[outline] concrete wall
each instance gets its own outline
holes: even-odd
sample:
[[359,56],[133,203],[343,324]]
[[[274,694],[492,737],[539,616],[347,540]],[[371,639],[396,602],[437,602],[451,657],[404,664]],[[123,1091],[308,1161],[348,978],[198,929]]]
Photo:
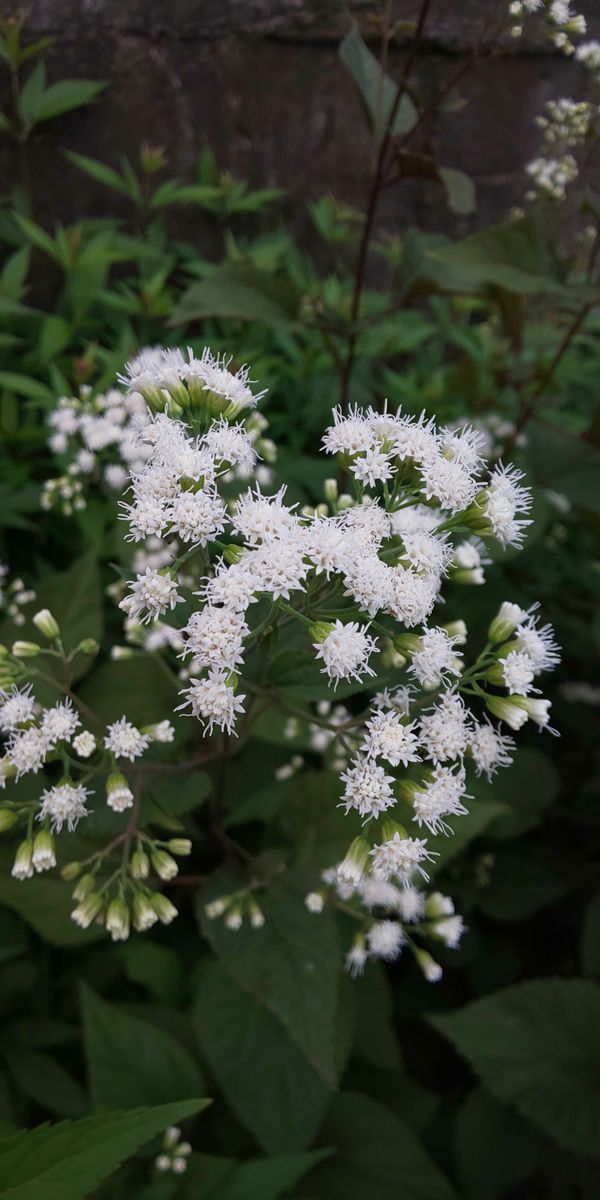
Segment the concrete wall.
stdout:
[[[30,151],[38,215],[46,222],[119,211],[119,199],[79,175],[59,154],[63,146],[115,163],[121,151],[134,157],[143,138],[166,148],[172,173],[191,179],[199,145],[206,138],[224,167],[260,186],[277,184],[287,188],[289,221],[300,231],[306,230],[303,201],[330,191],[341,199],[362,206],[367,187],[372,148],[357,95],[337,57],[337,45],[355,17],[363,28],[373,4],[360,0],[144,0],[32,0],[30,29],[55,39],[47,57],[50,79],[77,75],[108,80],[107,93],[96,106],[54,121],[34,136]],[[466,76],[460,90],[468,103],[462,111],[437,117],[432,133],[442,163],[467,170],[477,185],[478,209],[475,218],[458,218],[448,213],[441,190],[414,184],[388,190],[381,207],[381,223],[399,231],[417,217],[421,224],[460,232],[498,216],[521,197],[524,187],[523,165],[535,152],[539,137],[532,119],[552,95],[582,95],[587,82],[584,70],[551,51],[545,43],[506,40],[500,55]],[[469,57],[475,44],[488,42],[486,30],[498,21],[507,0],[434,0],[416,72],[428,89],[437,87]],[[589,35],[600,37],[598,0],[587,0]],[[418,0],[394,0],[396,17],[415,18]],[[16,170],[13,156],[4,147],[0,161],[5,184]],[[400,43],[391,53],[390,70],[399,73],[406,50]],[[189,216],[182,215],[182,228],[189,228]]]

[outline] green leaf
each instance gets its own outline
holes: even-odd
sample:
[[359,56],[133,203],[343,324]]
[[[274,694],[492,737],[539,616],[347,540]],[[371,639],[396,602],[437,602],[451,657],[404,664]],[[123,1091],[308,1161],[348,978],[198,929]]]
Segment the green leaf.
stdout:
[[52,119],[64,113],[89,104],[96,98],[106,85],[102,82],[74,79],[64,79],[48,87],[38,101],[33,118],[34,123]]
[[56,244],[52,237],[44,230],[32,220],[21,213],[15,212],[13,215],[13,219],[28,240],[39,249],[45,253],[57,263],[60,263],[61,259],[60,253]]
[[47,1054],[28,1049],[18,1047],[13,1049],[4,1049],[4,1056],[15,1081],[22,1092],[44,1108],[62,1117],[74,1117],[82,1115],[89,1107],[85,1093],[80,1084],[56,1061]]
[[500,921],[521,921],[559,900],[566,892],[566,884],[545,862],[534,849],[515,849],[507,847],[497,853],[491,872],[490,882],[480,893],[479,901],[481,909],[488,917]]
[[[351,75],[359,89],[371,118],[376,135],[381,138],[386,131],[390,115],[397,97],[397,84],[382,71],[381,65],[365,44],[361,36],[357,24],[353,27],[343,40],[339,48],[339,55],[344,65]],[[408,132],[416,123],[417,113],[413,103],[406,91],[398,106],[391,129],[392,135],[400,135]]]
[[427,250],[422,270],[423,277],[430,277],[444,290],[475,291],[492,285],[525,295],[548,294],[564,291],[564,286],[556,267],[553,248],[549,232],[541,230],[532,217],[489,228],[459,241]]
[[24,375],[11,372],[2,371],[0,374],[0,386],[32,399],[48,402],[54,398],[51,389],[36,379]]
[[600,452],[594,444],[571,436],[568,432],[534,420],[528,427],[527,461],[533,477],[537,483],[546,486],[555,492],[566,495],[571,502],[588,509],[595,513],[600,513]]
[[135,1109],[142,1097],[154,1104],[185,1099],[202,1094],[204,1086],[200,1070],[191,1055],[168,1033],[135,1017],[129,1016],[100,998],[86,987],[82,993],[85,1053],[88,1066],[90,1091],[94,1105],[98,1109],[114,1107],[116,1097],[121,1106]]
[[96,941],[103,937],[102,928],[93,925],[87,930],[80,929],[71,919],[70,914],[74,906],[69,889],[60,878],[37,876],[23,883],[10,877],[11,855],[4,849],[0,857],[0,903],[17,913],[35,929],[45,941],[57,946],[74,946]]
[[501,770],[490,783],[483,777],[472,782],[468,788],[481,800],[500,803],[505,806],[506,811],[494,819],[488,829],[487,835],[499,840],[511,839],[536,827],[546,809],[556,798],[560,785],[559,775],[552,761],[540,751],[526,747],[520,748],[511,767]]
[[293,284],[244,264],[228,264],[218,268],[210,275],[200,282],[193,283],[183,295],[175,309],[170,324],[177,325],[210,317],[217,317],[257,323],[276,328],[291,327],[296,321],[299,299],[299,294]]
[[150,940],[134,939],[121,946],[118,953],[128,978],[146,988],[156,1000],[163,1004],[176,1006],[182,999],[184,993],[185,975],[183,962],[175,951]]
[[308,1062],[279,1020],[237,983],[222,963],[208,960],[204,965],[199,977],[194,1004],[195,1025],[202,1051],[225,1095],[240,1119],[267,1152],[278,1153],[301,1149],[310,1144],[320,1124],[331,1094],[321,1077]]
[[302,1195],[305,1200],[390,1200],[393,1196],[401,1200],[457,1200],[456,1193],[424,1150],[412,1130],[388,1110],[366,1096],[347,1091],[336,1098],[320,1135],[320,1141],[325,1145],[336,1145],[336,1154],[312,1171],[302,1184]]
[[[288,886],[279,882],[260,898],[266,919],[262,929],[252,929],[247,921],[237,933],[227,929],[223,921],[208,920],[205,913],[205,904],[210,895],[202,896],[200,915],[203,931],[216,953],[241,987],[250,993],[257,1002],[279,1019],[315,1069],[328,1085],[336,1084],[334,1032],[337,1003],[337,975],[338,953],[335,923],[330,913],[324,912],[316,921],[302,904],[306,887],[295,892]],[[213,896],[232,889],[229,883],[215,876],[210,889]]]
[[[448,822],[453,832],[449,835],[441,833],[427,837],[427,848],[437,856],[428,865],[429,874],[436,874],[451,862],[474,840],[486,832],[493,821],[506,811],[504,804],[487,801],[481,801],[475,798],[467,801],[468,811],[466,815],[453,818]],[[410,820],[405,824],[411,836],[417,837],[422,836],[422,830],[415,821]]]
[[46,72],[44,63],[41,59],[32,70],[20,91],[18,99],[18,108],[22,123],[26,128],[32,126],[35,122],[39,105],[44,93],[46,78]]
[[[65,650],[69,652],[75,649],[83,639],[88,638],[101,642],[103,633],[102,594],[98,564],[93,554],[86,554],[65,571],[58,572],[45,579],[37,590],[36,609],[48,607],[58,621]],[[82,656],[74,659],[74,679],[78,678],[89,668],[89,659]],[[32,626],[32,640],[39,640],[39,636]]]
[[469,215],[475,210],[476,204],[475,188],[473,182],[463,171],[454,168],[438,167],[439,179],[445,186],[450,207],[453,211],[461,215]]
[[91,178],[112,189],[129,196],[129,189],[126,183],[116,171],[105,164],[93,158],[70,151],[65,149],[64,153],[69,160]]
[[131,721],[139,725],[148,724],[163,719],[165,712],[174,710],[177,694],[176,683],[171,681],[166,665],[151,655],[141,653],[137,657],[121,661],[104,661],[90,673],[80,691],[81,698],[92,707],[102,721],[107,723],[116,720],[125,713]]
[[590,982],[573,979],[550,979],[523,983],[477,1001],[454,1013],[429,1017],[430,1023],[452,1042],[471,1065],[482,1082],[497,1099],[511,1104],[561,1144],[579,1153],[597,1155],[600,1141],[600,987]]
[[536,1167],[546,1147],[545,1139],[530,1123],[525,1121],[513,1110],[499,1103],[481,1088],[476,1087],[469,1094],[457,1113],[455,1129],[455,1152],[462,1186],[469,1200],[499,1200],[527,1178]]
[[178,1200],[279,1200],[318,1162],[330,1155],[329,1149],[254,1160],[238,1163],[230,1159],[215,1158],[205,1155],[194,1155],[187,1170],[183,1190],[178,1195]]
[[196,1099],[152,1108],[143,1107],[131,1112],[116,1111],[91,1117],[75,1122],[66,1121],[51,1127],[44,1125],[29,1131],[22,1131],[0,1139],[0,1195],[8,1200],[82,1200],[124,1161],[169,1125],[185,1119],[202,1110],[211,1101]]

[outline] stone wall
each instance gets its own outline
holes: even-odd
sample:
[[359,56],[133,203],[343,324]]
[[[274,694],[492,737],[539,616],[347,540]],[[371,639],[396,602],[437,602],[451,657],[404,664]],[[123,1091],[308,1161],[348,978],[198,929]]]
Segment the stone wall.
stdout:
[[[305,201],[330,191],[342,200],[361,206],[366,192],[372,149],[357,95],[337,57],[337,45],[355,18],[364,29],[373,4],[360,0],[32,0],[30,29],[54,38],[48,57],[50,79],[76,75],[107,80],[108,89],[98,104],[51,123],[34,136],[30,151],[39,218],[49,222],[119,212],[119,198],[83,177],[60,156],[63,146],[115,163],[122,151],[134,158],[143,139],[166,148],[172,174],[191,179],[200,143],[206,138],[222,166],[258,186],[281,184],[288,192],[287,213],[296,230],[305,230]],[[478,212],[470,219],[449,215],[441,190],[414,184],[388,190],[379,215],[385,227],[399,231],[417,217],[422,225],[461,232],[495,217],[520,200],[524,186],[523,164],[533,155],[539,138],[532,119],[550,96],[581,94],[586,82],[582,67],[550,51],[546,44],[509,40],[496,59],[485,61],[460,84],[465,108],[436,117],[433,135],[441,163],[468,171],[477,185]],[[463,63],[502,14],[505,0],[434,0],[416,71],[427,88],[436,88]],[[589,36],[600,36],[597,0],[578,6],[588,13]],[[394,16],[415,19],[418,0],[394,0]],[[6,182],[16,170],[12,152],[3,147],[0,164]],[[400,44],[391,51],[390,71],[399,73],[407,49]],[[182,229],[189,228],[189,215],[181,214]]]

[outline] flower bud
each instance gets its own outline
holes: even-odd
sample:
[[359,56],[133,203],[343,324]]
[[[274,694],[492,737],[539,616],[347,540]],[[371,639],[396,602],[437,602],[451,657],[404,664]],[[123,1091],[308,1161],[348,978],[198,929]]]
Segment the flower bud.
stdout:
[[423,974],[426,980],[433,983],[438,982],[441,978],[443,973],[442,968],[427,951],[414,946],[413,951],[415,959]]
[[134,798],[125,776],[120,773],[114,772],[108,778],[106,787],[107,793],[107,804],[113,811],[120,812],[132,807]]
[[27,641],[15,641],[12,646],[12,653],[15,658],[33,658],[37,656],[41,653],[41,647],[34,643]]
[[42,609],[33,616],[33,623],[42,634],[50,640],[57,638],[61,632],[57,621],[49,609]]
[[86,638],[81,641],[78,647],[78,651],[89,656],[95,656],[98,652],[100,648],[99,644],[94,638]]
[[309,913],[316,915],[322,913],[324,906],[324,896],[319,892],[310,892],[305,896],[304,903]]
[[313,644],[319,644],[323,643],[335,628],[335,623],[323,621],[318,621],[310,626],[309,635]]
[[12,877],[20,881],[28,879],[33,876],[34,870],[32,862],[33,842],[30,838],[21,843],[17,849],[11,873]]
[[76,861],[72,861],[63,866],[60,873],[63,880],[70,882],[78,878],[81,870],[81,864]]
[[338,881],[349,886],[355,887],[361,881],[369,856],[369,846],[365,838],[358,836],[352,842],[343,860],[339,865],[336,872]]
[[[547,728],[549,722],[551,703],[549,700],[541,698],[525,697],[518,696],[518,698],[528,717],[541,728]],[[554,729],[549,732],[556,732]]]
[[144,932],[151,928],[158,920],[158,915],[153,905],[147,897],[138,892],[134,895],[133,906],[133,922],[135,929],[139,932]]
[[225,926],[231,931],[237,932],[242,927],[243,921],[242,911],[240,905],[236,903],[229,909],[225,917]]
[[338,498],[338,486],[336,478],[327,478],[324,483],[324,495],[329,504],[335,504]]
[[71,918],[81,929],[87,929],[99,915],[103,907],[104,902],[102,896],[97,892],[92,892],[71,912]]
[[251,899],[249,903],[249,907],[250,921],[252,928],[258,929],[263,927],[265,923],[265,917],[263,912],[257,902]]
[[488,629],[488,640],[495,644],[503,641],[512,636],[517,626],[526,619],[527,613],[519,606],[510,602],[503,602],[497,615],[492,621]]
[[223,916],[228,906],[230,898],[229,896],[223,896],[212,901],[205,905],[205,914],[209,920],[213,920]]
[[174,740],[175,730],[169,719],[163,721],[142,727],[141,732],[151,737],[152,740],[159,744],[165,744],[170,743]]
[[467,642],[468,632],[465,620],[459,619],[444,624],[440,626],[446,630],[450,638],[452,638],[456,645],[463,645]]
[[525,702],[529,698],[518,696],[509,696],[505,697],[493,696],[486,696],[486,706],[490,712],[508,725],[512,730],[517,731],[526,723],[529,714]]
[[81,902],[94,892],[96,885],[95,876],[87,871],[77,882],[72,894],[76,901]]
[[125,941],[129,937],[130,931],[130,918],[128,906],[121,897],[117,897],[109,903],[105,920],[106,928],[110,934],[113,941]]
[[111,648],[110,655],[111,659],[114,661],[128,660],[136,656],[136,650],[128,646],[116,645]]
[[425,905],[425,914],[430,919],[435,919],[442,916],[452,915],[455,911],[454,904],[451,897],[446,896],[439,892],[435,892],[428,895]]
[[167,853],[163,850],[159,849],[155,849],[151,855],[152,866],[157,875],[164,881],[169,881],[177,875],[179,870],[177,862]]
[[223,552],[223,560],[229,565],[235,565],[240,562],[244,556],[245,552],[243,547],[232,543],[233,544],[228,545]]
[[138,848],[133,854],[130,861],[130,873],[133,879],[138,880],[144,880],[148,878],[150,871],[150,861],[148,856],[142,848]]
[[175,838],[169,840],[166,845],[170,853],[180,856],[188,856],[192,850],[192,843],[190,839],[182,838]]
[[54,840],[52,833],[48,830],[41,830],[34,839],[32,857],[32,864],[36,872],[40,873],[56,866],[56,860]]
[[17,814],[10,809],[2,807],[0,810],[0,833],[6,832],[14,826],[18,819]]
[[161,893],[153,893],[150,900],[161,922],[166,925],[170,924],[178,915],[177,910],[170,900]]

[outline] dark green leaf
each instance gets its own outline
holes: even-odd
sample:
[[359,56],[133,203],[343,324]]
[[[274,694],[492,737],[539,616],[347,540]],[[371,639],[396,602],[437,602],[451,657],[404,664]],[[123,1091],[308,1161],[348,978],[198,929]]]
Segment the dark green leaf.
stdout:
[[[381,65],[365,44],[355,24],[342,42],[339,49],[340,58],[358,86],[378,137],[382,137],[386,131],[397,97],[398,85],[382,71]],[[414,125],[417,119],[417,112],[409,95],[405,92],[398,105],[391,126],[392,135],[400,135],[408,132]]]
[[99,1109],[113,1107],[117,1097],[122,1107],[135,1108],[143,1097],[152,1103],[165,1103],[203,1094],[204,1086],[200,1070],[191,1055],[169,1034],[141,1020],[123,1013],[85,988],[82,994],[85,1051],[88,1066],[90,1090],[94,1106]]
[[261,1146],[271,1154],[301,1149],[312,1142],[330,1098],[330,1091],[293,1041],[283,1025],[257,1000],[240,986],[220,962],[210,961],[205,964],[199,977],[194,1006],[195,1023],[201,1048],[227,1098],[241,1120],[254,1134]]
[[219,268],[202,281],[191,285],[181,298],[170,322],[176,325],[213,317],[259,323],[277,328],[290,327],[296,320],[299,297],[293,285],[249,266],[231,264]]
[[451,1014],[429,1017],[430,1023],[449,1039],[468,1060],[483,1083],[498,1100],[513,1104],[543,1130],[562,1144],[579,1153],[597,1154],[600,1141],[600,987],[590,982],[573,979],[550,979],[523,983],[477,1001]]

